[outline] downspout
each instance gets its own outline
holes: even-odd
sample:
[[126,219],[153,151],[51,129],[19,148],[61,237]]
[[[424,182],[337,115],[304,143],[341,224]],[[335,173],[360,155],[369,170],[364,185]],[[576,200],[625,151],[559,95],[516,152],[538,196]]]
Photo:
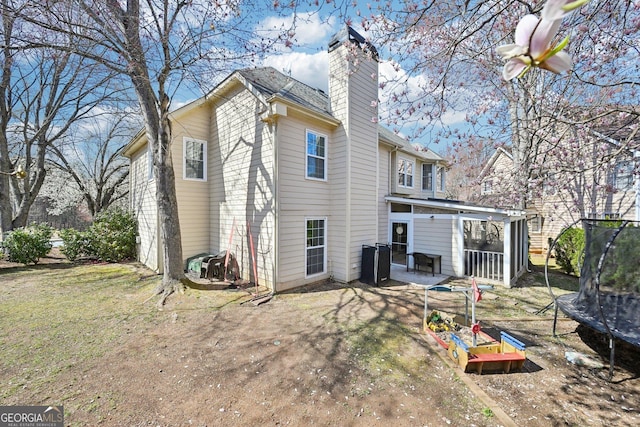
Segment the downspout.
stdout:
[[[394,154],[397,154],[398,148],[396,145],[389,153],[388,169],[387,190],[387,195],[392,195],[392,182],[396,179],[392,176],[394,171],[393,164]],[[387,231],[387,243],[391,244],[393,232],[389,233],[391,220],[390,219],[392,211],[391,208],[391,202],[389,202],[387,209],[387,223],[386,227]]]
[[393,166],[394,162],[393,163],[394,156],[397,152],[399,147],[395,146],[390,152],[389,163],[389,177],[387,185],[388,187],[388,192],[389,196],[392,192],[392,184],[390,183],[394,182],[395,178],[396,177],[392,176],[395,170]]
[[273,165],[274,186],[273,191],[274,207],[274,249],[273,270],[272,274],[273,282],[272,294],[277,293],[277,285],[279,265],[279,196],[279,168],[277,128],[277,119],[274,119],[271,125],[271,134],[273,147],[274,167]]
[[258,117],[269,126],[269,131],[273,149],[273,167],[272,172],[273,190],[273,236],[274,234],[273,245],[272,272],[272,287],[270,295],[274,295],[277,291],[277,285],[279,265],[279,200],[278,198],[279,190],[278,162],[279,164],[278,153],[277,122],[278,115],[273,112],[273,104],[269,104],[266,109],[258,114]]
[[353,267],[351,261],[351,245],[352,241],[351,228],[351,223],[352,219],[351,215],[352,211],[351,204],[351,195],[352,191],[351,186],[352,177],[351,152],[351,135],[352,131],[350,127],[350,118],[351,114],[350,105],[350,81],[347,76],[346,103],[346,125],[345,130],[349,130],[346,132],[346,191],[346,210],[345,214],[346,218],[346,222],[345,233],[347,237],[345,240],[346,272],[346,282],[349,283],[352,279],[352,274]]

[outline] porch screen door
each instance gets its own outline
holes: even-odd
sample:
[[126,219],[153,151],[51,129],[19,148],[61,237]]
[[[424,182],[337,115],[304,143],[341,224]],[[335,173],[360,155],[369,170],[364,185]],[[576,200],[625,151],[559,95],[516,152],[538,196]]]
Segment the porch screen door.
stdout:
[[407,261],[408,224],[403,222],[392,222],[392,242],[391,260],[393,264],[406,265]]

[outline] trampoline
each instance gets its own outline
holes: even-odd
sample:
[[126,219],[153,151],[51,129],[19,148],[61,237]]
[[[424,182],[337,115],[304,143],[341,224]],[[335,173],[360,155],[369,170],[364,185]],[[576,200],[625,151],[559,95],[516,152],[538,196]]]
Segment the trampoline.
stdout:
[[[555,304],[555,311],[552,335],[556,336],[558,309],[570,318],[601,333],[606,334],[609,340],[610,356],[609,378],[613,377],[615,354],[615,338],[640,348],[640,223],[631,221],[620,221],[583,219],[563,230],[550,246],[545,265],[545,277],[547,286]],[[554,295],[549,281],[548,268],[549,258],[559,239],[566,231],[580,223],[585,233],[585,244],[579,282],[579,291],[558,296]]]

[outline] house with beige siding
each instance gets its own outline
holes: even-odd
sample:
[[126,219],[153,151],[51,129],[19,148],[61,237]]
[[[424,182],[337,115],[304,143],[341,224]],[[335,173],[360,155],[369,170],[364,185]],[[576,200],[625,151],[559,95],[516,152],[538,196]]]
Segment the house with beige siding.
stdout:
[[[625,220],[640,220],[640,213],[638,203],[640,183],[635,173],[637,159],[631,151],[621,148],[621,143],[599,132],[590,131],[587,138],[583,139],[579,145],[572,148],[580,162],[580,167],[575,167],[569,158],[559,160],[561,164],[536,172],[536,180],[538,187],[530,190],[531,199],[527,201],[525,209],[527,213],[531,253],[547,253],[549,246],[549,241],[554,239],[566,228],[582,218]],[[514,182],[514,161],[510,150],[506,148],[498,148],[481,173],[479,189],[476,200],[484,204],[504,205],[508,203],[505,194],[513,190],[511,186],[503,184]]]
[[[378,61],[376,49],[351,28],[345,27],[329,43],[329,94],[308,86],[269,67],[238,70],[230,75],[207,95],[171,113],[173,162],[185,260],[198,254],[228,251],[236,256],[241,277],[279,292],[328,279],[347,283],[360,278],[363,247],[385,244],[392,248],[392,263],[402,268],[412,268],[414,260],[406,254],[420,250],[442,253],[440,267],[442,274],[464,276],[464,218],[459,214],[467,212],[467,219],[480,222],[491,216],[503,226],[520,217],[512,212],[465,210],[463,206],[444,202],[446,161],[429,149],[417,149],[402,138],[377,123]],[[131,166],[130,193],[131,207],[139,221],[139,260],[154,270],[162,271],[162,260],[155,203],[155,184],[145,135],[140,134],[124,149]]]

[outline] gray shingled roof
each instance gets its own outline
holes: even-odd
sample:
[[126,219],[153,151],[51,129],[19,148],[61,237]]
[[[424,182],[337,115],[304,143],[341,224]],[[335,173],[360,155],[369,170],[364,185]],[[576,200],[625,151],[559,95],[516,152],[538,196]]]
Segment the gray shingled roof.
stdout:
[[315,89],[297,80],[278,71],[272,67],[264,67],[260,68],[244,69],[237,71],[267,98],[273,95],[277,95],[310,109],[326,114],[331,115],[328,95],[319,89]]
[[409,153],[413,153],[418,157],[425,159],[438,161],[444,159],[441,156],[429,149],[421,150],[417,150],[410,142],[386,128],[380,125],[378,127],[379,137],[389,143]]
[[[329,105],[330,104],[328,95],[319,89],[315,89],[295,79],[280,72],[272,67],[263,67],[259,68],[249,68],[236,71],[241,75],[257,90],[266,98],[268,98],[274,95],[278,95],[302,106],[318,112],[332,116]],[[430,150],[418,151],[406,140],[380,125],[378,127],[380,137],[390,143],[407,152],[415,154],[418,157],[431,160],[442,160],[442,157]]]

